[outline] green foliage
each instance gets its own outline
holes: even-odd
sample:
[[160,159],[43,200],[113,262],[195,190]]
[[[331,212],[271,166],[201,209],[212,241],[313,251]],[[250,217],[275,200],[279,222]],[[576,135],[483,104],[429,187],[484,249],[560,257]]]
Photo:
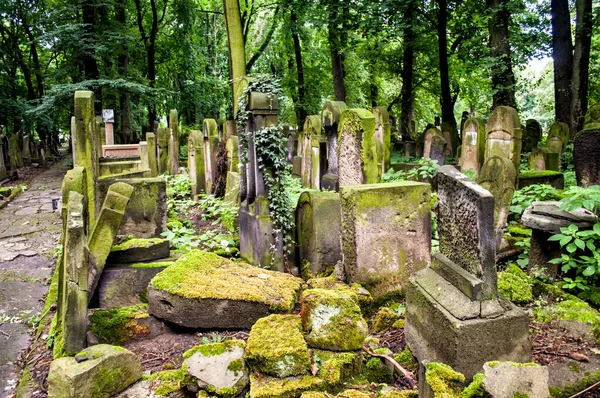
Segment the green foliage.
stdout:
[[439,166],[438,161],[427,158],[422,158],[417,161],[419,167],[412,169],[407,173],[407,177],[409,180],[422,181],[431,181],[435,172]]
[[383,175],[382,173],[381,182],[385,183],[394,182],[405,181],[406,179],[406,175],[404,171],[403,170],[395,171],[391,168],[390,167]]
[[392,151],[390,160],[391,164],[404,163],[414,162],[418,160],[416,157],[403,155],[403,153],[401,152],[393,152]]
[[561,201],[561,209],[564,210],[571,211],[575,209],[582,208],[586,209],[597,215],[600,215],[600,185],[595,185],[585,188],[577,186],[572,186],[564,192],[564,197]]
[[203,211],[203,220],[206,221],[211,218],[215,220],[211,223],[215,225],[220,223],[232,233],[237,232],[238,209],[235,205],[234,207],[231,202],[227,202],[220,198],[217,198],[213,195],[199,195],[198,204]]
[[522,188],[514,192],[512,201],[512,205],[510,208],[510,212],[518,219],[530,204],[535,201],[541,201],[556,200],[558,195],[558,190],[547,184],[534,184]]

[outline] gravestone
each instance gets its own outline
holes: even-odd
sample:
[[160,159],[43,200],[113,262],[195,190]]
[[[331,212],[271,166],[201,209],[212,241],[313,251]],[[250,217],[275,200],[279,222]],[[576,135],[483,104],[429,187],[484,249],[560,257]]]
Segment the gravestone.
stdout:
[[301,183],[304,188],[316,189],[320,189],[320,179],[322,174],[321,165],[321,154],[320,150],[321,138],[321,118],[317,115],[307,116],[304,124],[304,128],[299,137],[299,148],[298,152],[302,159],[300,174],[301,174]]
[[450,156],[447,151],[448,143],[445,138],[437,134],[433,134],[431,137],[430,153],[429,158],[438,162],[438,165],[444,165],[446,156]]
[[448,122],[444,122],[441,126],[442,136],[446,142],[446,146],[444,156],[454,157],[456,154],[457,148],[459,144],[458,141],[454,142],[452,141],[457,137],[456,126],[452,123]]
[[283,271],[283,246],[281,233],[276,239],[273,232],[273,224],[270,218],[268,194],[264,181],[263,173],[270,170],[260,168],[256,156],[256,151],[254,143],[254,132],[269,126],[277,125],[278,103],[277,97],[271,93],[250,92],[247,107],[250,112],[246,127],[246,133],[248,137],[248,145],[247,149],[240,148],[240,156],[248,159],[247,165],[240,165],[240,209],[239,214],[240,236],[240,256],[248,263]]
[[232,172],[239,173],[239,141],[237,136],[229,136],[226,143],[227,157],[228,172]]
[[[358,282],[368,287],[375,299],[395,290],[405,291],[409,275],[428,266],[430,262],[431,236],[431,224],[430,203],[431,193],[429,184],[405,181],[395,183],[346,186],[340,185],[343,272],[347,283]],[[342,178],[342,166],[340,162],[340,178]]]
[[299,264],[303,267],[309,267],[312,274],[317,275],[333,269],[336,264],[342,259],[340,237],[341,231],[340,208],[340,198],[338,194],[333,192],[318,192],[306,191],[301,194],[296,208],[297,240],[299,251]]
[[485,154],[485,141],[486,137],[485,132],[485,125],[481,120],[474,118],[468,118],[463,126],[461,165],[461,170],[472,170],[478,173],[483,162]]
[[[563,145],[559,139],[557,143],[554,139],[554,143],[548,142],[549,146],[545,147],[539,147],[534,149],[531,153],[529,160],[529,168],[536,171],[558,171],[560,164],[560,153],[554,150],[556,142],[559,147]],[[553,149],[549,148],[553,147]]]
[[424,142],[423,147],[423,157],[426,158],[431,158],[431,148],[433,137],[436,136],[443,138],[442,134],[440,130],[434,127],[429,127],[431,128],[428,128],[423,137]]
[[486,142],[485,161],[495,156],[499,156],[509,159],[513,163],[515,170],[519,170],[520,165],[522,132],[519,118],[515,109],[507,106],[497,106],[493,111],[486,126]]
[[73,166],[82,166],[85,170],[87,192],[84,196],[88,199],[87,203],[88,207],[89,225],[94,225],[96,218],[95,193],[97,181],[98,165],[98,161],[97,152],[95,148],[98,144],[95,140],[97,136],[95,132],[94,109],[94,99],[92,91],[76,91],[74,97],[75,106],[74,113],[74,125],[75,131],[73,137]]
[[150,177],[154,177],[158,176],[158,165],[157,152],[156,137],[154,133],[148,132],[146,135],[146,139],[148,151],[148,167],[150,170]]
[[15,133],[10,136],[8,141],[9,143],[9,148],[10,160],[11,168],[16,169],[24,166],[22,155],[19,143],[19,136]]
[[531,360],[531,345],[528,328],[529,318],[525,313],[498,294],[495,262],[496,248],[494,237],[494,197],[486,190],[471,181],[452,166],[445,166],[438,169],[432,182],[438,196],[438,230],[440,241],[440,250],[432,256],[431,267],[418,272],[409,279],[407,295],[405,332],[407,344],[419,361],[443,362],[470,379],[480,370],[484,363],[493,360],[508,360],[518,362],[527,362]]
[[220,143],[219,138],[218,125],[215,119],[204,119],[203,123],[204,145],[204,158],[205,176],[206,192],[210,194],[214,194],[214,185],[218,177],[217,158]]
[[139,145],[140,163],[140,169],[148,171],[150,174],[149,154],[147,141],[140,141],[138,145]]
[[528,119],[526,122],[525,132],[523,138],[523,152],[532,152],[537,146],[542,137],[542,130],[540,125],[538,121],[534,119]]
[[174,175],[178,174],[179,170],[179,138],[180,134],[179,127],[178,115],[177,110],[173,109],[169,113],[169,127],[168,131],[169,137],[169,142],[168,153],[169,159],[168,161],[170,174]]
[[192,130],[188,138],[188,166],[191,185],[191,191],[193,199],[197,200],[198,195],[206,192],[204,149],[204,136],[202,132],[198,130]]
[[169,129],[159,127],[156,132],[157,136],[157,143],[158,149],[157,153],[158,159],[158,174],[169,174],[170,170],[168,167],[169,159]]
[[[89,295],[88,300],[90,300],[95,290],[116,236],[120,228],[121,223],[131,196],[134,190],[132,186],[122,182],[117,182],[109,187],[104,203],[99,213],[97,221],[93,226],[88,241],[88,245],[90,253],[90,264],[88,278],[88,289]],[[87,202],[93,202],[92,199]]]
[[577,181],[577,185],[583,187],[587,187],[600,184],[600,104],[595,104],[589,108],[585,116],[583,129],[575,135],[573,154]]
[[375,130],[375,134],[378,158],[378,164],[381,164],[381,173],[383,174],[390,168],[391,156],[391,130],[390,117],[388,111],[383,107],[375,107],[371,110],[376,119]]
[[23,146],[22,153],[22,158],[24,166],[30,166],[32,162],[31,156],[30,145],[30,140],[31,138],[30,134],[27,134],[23,136],[22,142]]
[[375,118],[370,111],[362,109],[348,109],[342,113],[339,124],[338,143],[338,167],[339,187],[344,186],[364,184],[373,184],[379,182],[381,171],[376,162]]
[[327,141],[327,169],[325,174],[322,179],[322,189],[337,191],[339,189],[338,162],[338,136],[339,124],[342,113],[347,109],[345,102],[341,101],[326,101],[323,105],[321,116],[322,118],[322,125]]
[[517,177],[517,172],[512,162],[508,158],[497,156],[487,159],[478,176],[478,183],[492,194],[494,198],[494,227],[496,231],[496,241],[499,246],[502,235],[502,230],[506,225],[510,207],[512,203],[512,198],[514,194]]

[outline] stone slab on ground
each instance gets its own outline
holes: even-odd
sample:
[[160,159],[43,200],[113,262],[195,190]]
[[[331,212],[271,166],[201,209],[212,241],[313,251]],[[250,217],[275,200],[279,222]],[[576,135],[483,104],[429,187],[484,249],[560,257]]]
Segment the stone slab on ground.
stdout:
[[516,396],[524,396],[540,398],[545,398],[549,397],[548,377],[548,370],[545,366],[541,366],[532,364],[516,364],[504,362],[498,363],[486,363],[483,367],[483,372],[485,376],[484,383],[485,390],[494,398],[512,398]]
[[150,314],[183,327],[208,329],[219,328],[249,329],[256,321],[272,312],[291,312],[297,300],[303,281],[291,275],[262,269],[220,257],[215,254],[196,250],[184,255],[172,265],[155,276],[149,284],[147,296]]
[[126,241],[119,245],[113,246],[107,260],[108,263],[117,264],[126,264],[157,260],[163,259],[169,257],[170,253],[170,242],[166,239],[152,238],[150,239],[133,239]]

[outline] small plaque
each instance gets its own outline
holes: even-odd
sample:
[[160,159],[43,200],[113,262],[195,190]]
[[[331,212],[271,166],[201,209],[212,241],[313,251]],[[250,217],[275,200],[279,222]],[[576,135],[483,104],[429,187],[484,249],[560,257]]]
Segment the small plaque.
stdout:
[[114,110],[112,109],[103,109],[102,111],[102,115],[104,123],[114,123]]

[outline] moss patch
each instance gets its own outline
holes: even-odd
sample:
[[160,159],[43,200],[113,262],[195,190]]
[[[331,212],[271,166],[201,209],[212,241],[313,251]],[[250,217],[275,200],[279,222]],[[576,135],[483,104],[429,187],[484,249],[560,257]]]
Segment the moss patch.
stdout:
[[154,393],[159,396],[167,396],[172,393],[175,393],[181,390],[182,386],[186,384],[185,382],[187,374],[185,367],[180,368],[182,369],[172,370],[167,370],[155,373],[149,376],[143,378],[155,384]]
[[90,318],[89,330],[98,338],[99,342],[117,345],[121,345],[130,339],[135,337],[147,335],[149,333],[149,329],[147,325],[141,324],[137,321],[140,319],[148,318],[147,304],[140,304],[135,306],[125,307],[106,310],[101,310],[94,312]]
[[226,352],[230,352],[237,347],[241,348],[245,348],[246,346],[245,342],[241,340],[230,340],[220,343],[204,344],[195,346],[187,351],[183,354],[183,358],[187,359],[196,353],[200,353],[203,357],[210,357],[222,354]]
[[464,375],[455,371],[449,366],[445,364],[433,362],[426,364],[426,370],[425,374],[426,380],[435,396],[450,397],[459,397],[462,389],[462,383],[464,383],[465,379]]
[[275,314],[259,319],[252,327],[248,340],[245,352],[245,359],[250,367],[263,373],[279,377],[285,377],[306,374],[310,366],[310,361],[307,346],[302,334],[300,318],[294,315],[282,315]]
[[576,394],[582,391],[588,387],[600,381],[600,371],[593,373],[588,373],[582,378],[575,383],[567,386],[563,388],[555,387],[550,387],[550,392],[552,397],[557,398],[566,398]]
[[112,246],[111,251],[124,251],[129,249],[138,248],[148,248],[161,243],[165,241],[165,239],[157,238],[151,238],[147,239],[129,239],[121,243],[122,244]]
[[216,254],[196,250],[188,253],[179,259],[175,263],[155,276],[150,283],[155,288],[184,298],[235,300],[264,303],[274,312],[291,312],[303,283],[301,279],[288,274],[265,270],[217,256]]
[[549,322],[553,320],[575,321],[589,324],[596,328],[600,325],[600,314],[588,304],[584,301],[574,296],[568,295],[569,298],[552,305],[535,309],[534,314],[536,319],[541,322]]
[[380,394],[379,398],[417,398],[418,396],[418,391],[410,390],[403,390],[399,391],[390,391]]
[[481,398],[489,396],[485,390],[483,384],[485,378],[485,374],[479,373],[474,375],[473,380],[462,392],[461,398]]
[[549,170],[544,170],[546,171],[530,171],[519,173],[519,179],[545,178],[549,177],[558,176],[562,174],[561,172]]
[[265,376],[261,377],[257,377],[254,375],[250,375],[250,398],[294,398],[306,391],[323,391],[326,387],[326,382],[317,377],[311,376],[292,377],[283,379],[274,378]]
[[382,359],[373,357],[366,362],[365,366],[364,375],[369,382],[376,383],[380,383],[393,384],[394,380],[393,371],[385,365]]
[[527,303],[533,300],[532,285],[531,279],[519,267],[512,263],[504,272],[498,272],[498,289],[501,294],[514,303]]
[[345,380],[362,372],[363,366],[362,356],[358,353],[352,352],[337,353],[329,351],[319,350],[313,350],[313,359],[319,368],[317,376],[325,381],[329,387],[335,387],[339,385]]
[[393,355],[394,360],[404,367],[413,370],[413,371],[418,369],[418,363],[416,359],[413,355],[409,347],[408,346],[400,353]]
[[396,321],[400,320],[400,316],[396,312],[390,308],[386,307],[382,307],[377,313],[373,321],[373,329],[377,332],[384,332],[392,328]]
[[373,299],[368,290],[367,290],[358,283],[353,283],[352,285],[348,285],[338,280],[334,274],[324,277],[318,277],[312,278],[307,281],[307,284],[310,289],[326,289],[344,291],[349,291],[355,294],[357,299],[357,303],[363,312],[368,311],[373,303]]

